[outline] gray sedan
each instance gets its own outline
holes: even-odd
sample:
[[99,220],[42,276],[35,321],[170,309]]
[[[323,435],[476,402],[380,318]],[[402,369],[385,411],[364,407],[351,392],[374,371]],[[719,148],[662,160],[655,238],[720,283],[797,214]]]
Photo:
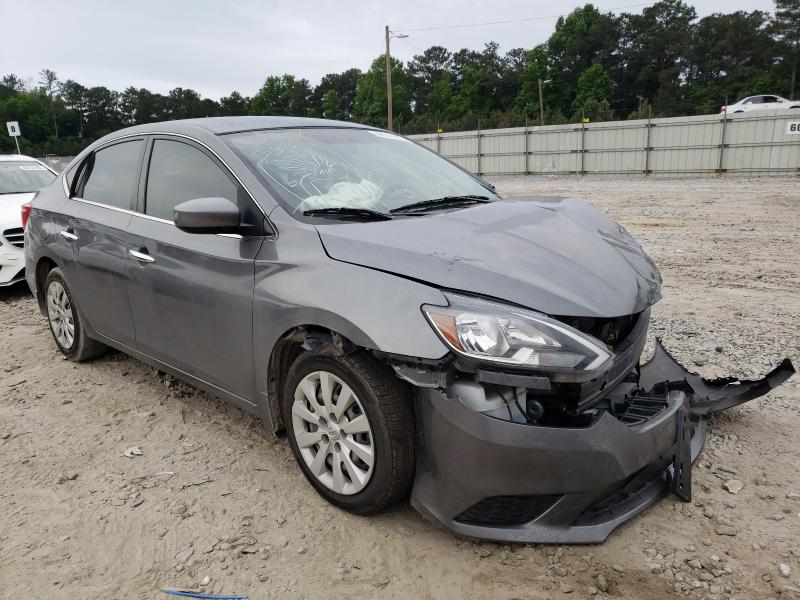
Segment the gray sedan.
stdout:
[[491,185],[402,136],[362,125],[311,119],[249,117],[188,120],[138,126],[108,135],[82,152],[56,181],[24,208],[26,277],[62,353],[79,362],[112,347],[181,378],[262,418],[271,432],[285,432],[298,463],[311,485],[332,504],[356,514],[376,513],[406,498],[427,518],[462,535],[519,542],[596,542],[670,490],[686,500],[691,498],[691,464],[701,450],[707,415],[766,393],[795,372],[787,360],[761,381],[705,380],[682,369],[659,345],[651,361],[640,365],[652,305],[660,299],[660,273],[638,243],[620,226],[581,200],[566,198],[501,199]]

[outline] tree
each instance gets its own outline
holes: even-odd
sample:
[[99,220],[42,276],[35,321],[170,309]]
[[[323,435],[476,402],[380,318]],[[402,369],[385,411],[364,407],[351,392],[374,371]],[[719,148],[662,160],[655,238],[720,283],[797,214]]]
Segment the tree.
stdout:
[[574,10],[568,15],[557,20],[555,30],[546,43],[546,53],[551,82],[549,89],[551,97],[559,100],[562,107],[566,110],[574,103],[578,80],[582,73],[595,63],[599,63],[608,71],[616,69],[617,53],[620,37],[620,20],[610,13],[602,13],[591,4],[587,4]]
[[118,129],[122,126],[118,105],[119,93],[102,86],[98,86],[86,89],[86,110],[84,132],[91,138],[97,138]]
[[39,82],[41,91],[47,97],[49,104],[53,122],[54,135],[57,141],[58,139],[58,127],[56,118],[55,94],[58,89],[59,85],[56,73],[54,71],[45,68],[40,71],[39,76]]
[[446,48],[439,46],[432,46],[419,55],[415,55],[408,65],[408,70],[412,83],[412,99],[414,103],[414,109],[416,113],[425,113],[428,109],[429,98],[437,83],[448,74],[452,64],[452,55]]
[[[385,59],[382,55],[373,60],[369,70],[359,78],[354,109],[354,120],[382,127],[387,127],[387,97],[386,66]],[[392,57],[393,117],[407,121],[411,116],[411,79],[402,62]]]
[[12,92],[17,93],[25,91],[25,82],[15,74],[9,74],[2,77],[2,80],[0,80],[0,84],[10,89]]
[[794,98],[796,89],[798,62],[800,55],[800,0],[775,0],[776,11],[771,28],[784,49],[784,60],[790,67],[789,97]]
[[597,113],[603,111],[604,120],[610,120],[611,114],[606,108],[610,102],[613,86],[613,82],[600,63],[595,63],[581,74],[578,80],[576,94],[572,109],[577,116],[590,108]]
[[[520,91],[516,99],[516,105],[527,115],[536,115],[540,114],[539,97],[539,80],[545,81],[550,78],[547,54],[545,45],[538,45],[528,53],[525,69],[522,74],[522,83]],[[546,106],[552,106],[556,99],[552,96],[551,85],[543,87],[543,94]],[[560,108],[561,102],[557,102],[556,108]],[[547,124],[552,122],[546,119]]]
[[207,114],[209,107],[204,105],[199,93],[191,89],[186,89],[179,87],[170,91],[167,97],[167,111],[169,119],[178,119],[195,118],[209,116],[214,116],[216,113],[216,108],[212,109],[213,114]]
[[338,95],[335,90],[331,88],[324,95],[322,103],[322,117],[328,119],[339,119],[341,115],[341,99]]
[[60,93],[62,100],[67,108],[73,112],[77,117],[78,129],[77,133],[79,137],[83,136],[85,122],[88,109],[87,89],[80,84],[72,80],[68,80],[61,84]]
[[686,90],[692,106],[706,112],[715,110],[727,99],[733,100],[760,91],[754,85],[766,85],[765,89],[772,89],[779,82],[769,83],[763,81],[763,77],[774,78],[774,65],[777,52],[776,43],[770,35],[768,15],[760,11],[746,12],[739,11],[729,14],[713,14],[699,20],[688,54],[688,62]]
[[222,116],[240,116],[247,115],[249,111],[250,98],[241,96],[238,91],[234,91],[228,96],[220,98],[219,107],[219,114]]
[[638,105],[638,95],[653,101],[657,108],[679,109],[682,97],[681,86],[688,68],[688,57],[695,33],[696,10],[681,0],[663,0],[643,9],[641,14],[622,14],[621,57],[620,73],[617,79],[619,92],[618,105],[629,110]]
[[[162,95],[154,93],[142,88],[129,87],[120,94],[119,102],[120,117],[124,125],[137,125],[170,119],[170,100]],[[177,101],[173,98],[173,103]]]
[[324,111],[323,102],[325,96],[330,90],[334,91],[340,102],[340,106],[337,112],[337,119],[349,120],[353,119],[353,114],[358,82],[362,72],[356,68],[352,68],[340,73],[334,73],[326,74],[312,92],[309,101],[310,106],[309,111],[309,116],[322,116]]
[[250,114],[257,115],[307,116],[308,102],[311,91],[307,79],[296,79],[293,75],[285,74],[281,77],[269,76],[257,94],[250,101]]

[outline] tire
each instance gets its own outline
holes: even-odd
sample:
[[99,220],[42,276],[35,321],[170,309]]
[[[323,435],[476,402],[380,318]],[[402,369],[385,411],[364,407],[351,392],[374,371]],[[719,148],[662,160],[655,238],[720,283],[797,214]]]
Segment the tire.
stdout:
[[[332,356],[314,352],[303,353],[294,362],[286,378],[282,402],[289,442],[296,459],[306,477],[317,492],[332,504],[351,513],[362,515],[378,513],[405,499],[409,492],[415,471],[416,441],[412,394],[408,385],[398,379],[392,371],[364,350],[349,355]],[[330,402],[325,404],[323,382],[330,391]],[[366,449],[371,450],[372,464],[368,464]],[[341,416],[329,413],[331,408]]]
[[50,270],[45,280],[44,291],[48,322],[53,339],[61,352],[69,359],[75,361],[84,361],[98,356],[104,353],[107,349],[105,345],[92,339],[87,335],[83,322],[81,313],[74,301],[71,292],[61,269],[56,267]]

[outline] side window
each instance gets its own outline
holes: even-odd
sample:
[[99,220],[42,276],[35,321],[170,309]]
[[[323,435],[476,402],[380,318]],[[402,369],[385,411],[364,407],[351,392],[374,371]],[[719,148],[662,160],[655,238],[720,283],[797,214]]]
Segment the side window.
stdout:
[[238,205],[238,187],[217,164],[201,151],[186,143],[168,140],[159,139],[154,141],[147,180],[145,202],[145,214],[172,221],[174,217],[174,206],[188,200],[206,197],[223,197]]
[[92,155],[81,171],[81,180],[76,191],[76,195],[83,199],[118,208],[131,209],[132,199],[139,180],[141,155],[144,148],[144,140],[134,140],[116,144],[99,150]]
[[764,102],[767,103],[775,103],[779,102],[779,99],[775,96],[764,96]]

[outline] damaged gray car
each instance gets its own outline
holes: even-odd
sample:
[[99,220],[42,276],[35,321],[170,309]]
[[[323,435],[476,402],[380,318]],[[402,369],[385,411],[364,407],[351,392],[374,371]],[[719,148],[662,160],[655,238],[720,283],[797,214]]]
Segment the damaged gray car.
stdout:
[[702,448],[707,416],[765,394],[795,372],[788,359],[759,381],[705,380],[684,370],[658,345],[651,361],[640,364],[652,306],[660,299],[660,273],[638,243],[621,227],[584,201],[568,198],[500,198],[492,186],[432,152],[398,135],[358,124],[277,117],[234,117],[149,124],[111,133],[82,152],[58,179],[24,207],[26,277],[62,353],[80,362],[113,347],[259,415],[273,432],[283,431],[309,483],[332,504],[356,514],[375,513],[407,498],[428,519],[459,534],[507,542],[597,542],[669,491],[690,500],[692,463]]

